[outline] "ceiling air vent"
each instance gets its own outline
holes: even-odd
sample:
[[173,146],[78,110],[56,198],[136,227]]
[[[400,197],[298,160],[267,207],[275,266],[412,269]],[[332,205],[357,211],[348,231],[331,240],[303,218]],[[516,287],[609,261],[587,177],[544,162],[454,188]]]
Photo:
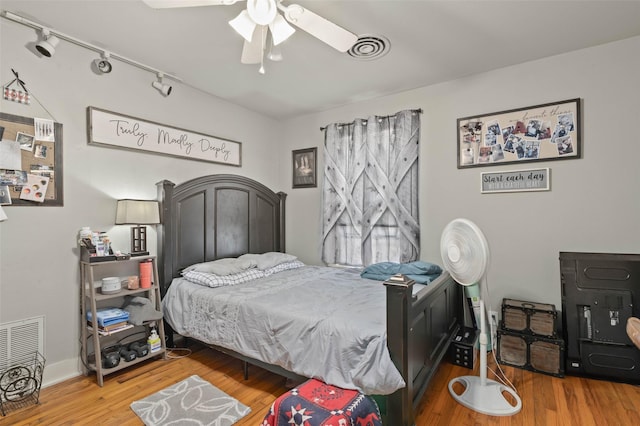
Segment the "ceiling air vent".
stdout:
[[361,35],[351,48],[346,52],[353,58],[361,60],[370,60],[377,59],[387,54],[390,49],[390,43],[388,39],[382,36],[366,35]]

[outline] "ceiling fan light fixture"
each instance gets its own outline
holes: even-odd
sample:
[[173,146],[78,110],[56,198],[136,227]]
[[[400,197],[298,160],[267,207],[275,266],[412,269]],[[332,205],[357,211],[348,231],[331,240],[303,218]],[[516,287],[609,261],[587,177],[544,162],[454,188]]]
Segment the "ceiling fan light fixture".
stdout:
[[247,10],[243,10],[238,16],[229,22],[230,26],[247,41],[250,42],[252,41],[252,37],[256,27],[256,22],[251,19]]
[[276,15],[275,19],[269,25],[269,27],[274,45],[276,46],[288,39],[292,35],[295,33],[295,29],[280,15]]
[[249,17],[258,25],[267,25],[273,22],[278,14],[277,4],[275,0],[247,0],[247,12]]

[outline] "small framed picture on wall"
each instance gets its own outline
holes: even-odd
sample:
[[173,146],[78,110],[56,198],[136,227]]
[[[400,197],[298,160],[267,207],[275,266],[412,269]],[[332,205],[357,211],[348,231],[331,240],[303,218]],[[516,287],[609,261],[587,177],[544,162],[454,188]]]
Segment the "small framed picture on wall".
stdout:
[[300,188],[317,187],[317,147],[297,150],[292,150],[292,188]]

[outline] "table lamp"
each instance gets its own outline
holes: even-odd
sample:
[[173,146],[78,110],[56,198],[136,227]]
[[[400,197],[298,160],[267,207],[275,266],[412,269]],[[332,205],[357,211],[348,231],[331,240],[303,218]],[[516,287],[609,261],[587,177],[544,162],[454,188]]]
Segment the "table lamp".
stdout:
[[160,224],[159,215],[159,205],[157,201],[147,200],[121,199],[117,203],[116,218],[115,225],[136,225],[131,227],[131,256],[139,256],[148,255],[146,240],[146,225]]

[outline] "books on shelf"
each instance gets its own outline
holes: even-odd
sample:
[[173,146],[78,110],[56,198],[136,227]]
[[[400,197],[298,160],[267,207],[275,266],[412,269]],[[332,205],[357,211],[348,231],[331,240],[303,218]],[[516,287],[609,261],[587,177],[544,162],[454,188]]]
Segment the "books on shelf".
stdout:
[[106,331],[112,331],[117,330],[127,325],[129,323],[126,321],[121,321],[123,322],[114,323],[109,325],[101,326],[97,327],[101,330]]
[[[134,325],[129,323],[125,321],[117,324],[112,324],[108,326],[102,327],[104,326],[97,326],[97,332],[101,335],[109,335],[125,330],[132,328]],[[90,330],[94,330],[93,323],[88,321],[87,323]]]

